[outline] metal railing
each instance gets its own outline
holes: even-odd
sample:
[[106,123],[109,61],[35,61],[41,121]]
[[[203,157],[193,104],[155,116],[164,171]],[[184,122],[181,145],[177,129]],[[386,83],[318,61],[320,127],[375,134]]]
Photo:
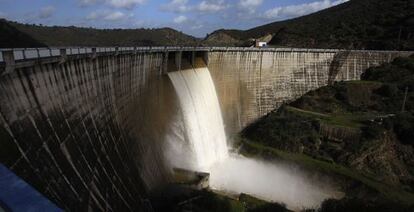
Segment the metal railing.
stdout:
[[[77,55],[97,53],[116,53],[123,54],[121,53],[142,52],[161,52],[184,51],[249,51],[272,52],[322,52],[327,53],[331,52],[334,53],[340,51],[350,51],[350,50],[339,49],[316,49],[294,48],[265,48],[243,47],[177,47],[172,46],[168,47],[61,47],[39,48],[26,48],[0,49],[0,62],[4,62],[3,55],[3,51],[13,51],[14,59],[15,61],[30,59],[42,58],[60,56],[64,53],[67,55]],[[351,51],[356,52],[394,52],[392,51],[384,51],[358,50],[351,50]]]
[[4,62],[3,56],[3,52],[8,51],[13,51],[14,59],[17,60],[22,60],[38,58],[52,57],[57,56],[61,56],[62,50],[65,50],[66,55],[71,55],[92,54],[95,50],[97,54],[98,53],[118,53],[143,52],[154,52],[177,51],[208,51],[212,48],[204,47],[95,47],[63,47],[65,48],[57,47],[52,47],[48,48],[6,48],[0,49],[0,62]]

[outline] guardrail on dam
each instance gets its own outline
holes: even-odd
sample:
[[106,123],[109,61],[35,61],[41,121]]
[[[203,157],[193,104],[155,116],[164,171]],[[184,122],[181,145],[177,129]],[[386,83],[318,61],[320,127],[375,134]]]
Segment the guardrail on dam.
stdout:
[[414,52],[380,51],[355,51],[312,49],[207,48],[177,47],[131,48],[4,49],[0,58],[0,161],[62,208],[73,211],[90,209],[104,211],[125,211],[151,209],[146,195],[152,189],[170,180],[170,169],[163,161],[163,143],[170,123],[179,109],[173,87],[165,73],[180,70],[182,65],[193,64],[195,58],[202,57],[207,64],[216,87],[227,132],[231,135],[282,104],[297,98],[310,90],[341,80],[358,80],[365,69],[389,61],[399,56],[408,56]]

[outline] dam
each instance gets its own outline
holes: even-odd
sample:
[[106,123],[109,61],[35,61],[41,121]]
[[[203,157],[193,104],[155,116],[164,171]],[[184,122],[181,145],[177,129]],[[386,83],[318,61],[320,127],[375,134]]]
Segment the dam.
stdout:
[[[175,72],[182,72],[187,69],[209,73],[217,95],[217,100],[222,114],[223,126],[228,139],[246,126],[286,102],[292,101],[309,91],[338,81],[357,80],[365,69],[391,61],[398,56],[408,56],[413,52],[383,51],[359,51],[315,49],[288,49],[162,47],[145,48],[126,47],[100,48],[3,49],[0,58],[0,147],[0,162],[51,200],[62,209],[73,211],[95,210],[104,211],[152,211],[147,195],[152,189],[171,181],[170,164],[165,162],[165,147],[171,134],[171,126],[180,118],[179,111],[183,109],[182,98],[176,91],[182,80],[173,77]],[[193,84],[189,90],[197,89],[197,84]],[[212,98],[206,94],[206,99]]]

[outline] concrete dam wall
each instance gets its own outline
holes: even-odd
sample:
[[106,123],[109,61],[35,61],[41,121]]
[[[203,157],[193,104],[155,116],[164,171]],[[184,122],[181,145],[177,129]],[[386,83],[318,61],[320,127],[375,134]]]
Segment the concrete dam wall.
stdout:
[[391,61],[395,58],[401,56],[409,56],[413,52],[358,51],[314,50],[298,49],[294,50],[256,51],[239,51],[230,49],[226,51],[213,51],[208,54],[208,66],[214,80],[219,97],[226,127],[228,132],[238,132],[251,122],[279,107],[284,103],[296,99],[309,91],[332,83],[336,81],[359,80],[361,75],[367,68]]
[[119,49],[50,50],[42,55],[41,51],[4,51],[0,60],[0,161],[63,209],[74,211],[82,210],[117,211],[151,210],[147,193],[170,180],[170,167],[164,164],[163,145],[170,121],[180,109],[174,89],[166,73],[180,70],[182,64],[193,64],[198,57],[205,61],[212,76],[218,95],[227,134],[231,135],[285,102],[290,101],[313,89],[341,80],[357,80],[364,69],[390,61],[395,57],[409,55],[411,52],[385,52],[289,49],[191,49],[174,48],[144,49]]

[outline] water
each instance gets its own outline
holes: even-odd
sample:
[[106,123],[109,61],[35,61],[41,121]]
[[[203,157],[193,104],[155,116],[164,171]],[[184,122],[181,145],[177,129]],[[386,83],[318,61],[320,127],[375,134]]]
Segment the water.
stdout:
[[290,209],[315,208],[325,199],[335,196],[336,192],[328,186],[321,188],[309,181],[304,173],[289,167],[236,155],[229,155],[220,107],[213,81],[207,68],[191,68],[180,71],[168,73],[178,97],[181,109],[179,114],[171,125],[172,130],[167,136],[168,147],[166,153],[168,160],[172,166],[210,173],[210,188],[233,193],[246,193],[266,200],[285,203]]
[[179,98],[183,119],[184,137],[190,148],[193,153],[194,163],[197,169],[201,171],[207,171],[216,161],[222,161],[228,157],[228,150],[220,108],[213,81],[207,68],[202,68],[192,69],[173,72],[168,74]]
[[210,168],[210,186],[214,189],[231,193],[246,193],[260,198],[269,201],[277,202],[285,204],[290,210],[300,210],[304,208],[318,208],[323,200],[334,197],[339,197],[343,194],[334,191],[327,182],[315,184],[306,174],[299,170],[289,166],[272,162],[272,163],[255,159],[244,157],[240,155],[230,155],[230,157]]

